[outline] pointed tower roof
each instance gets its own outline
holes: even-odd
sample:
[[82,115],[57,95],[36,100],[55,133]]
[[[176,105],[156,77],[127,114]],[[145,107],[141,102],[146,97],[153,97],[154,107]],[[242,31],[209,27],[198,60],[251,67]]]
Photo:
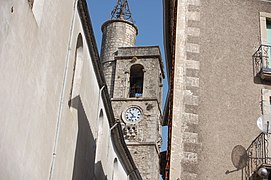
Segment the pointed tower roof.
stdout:
[[128,0],[118,0],[117,3],[117,4],[114,8],[111,13],[112,16],[111,17],[112,20],[126,20],[131,22],[134,23],[130,9],[129,10]]

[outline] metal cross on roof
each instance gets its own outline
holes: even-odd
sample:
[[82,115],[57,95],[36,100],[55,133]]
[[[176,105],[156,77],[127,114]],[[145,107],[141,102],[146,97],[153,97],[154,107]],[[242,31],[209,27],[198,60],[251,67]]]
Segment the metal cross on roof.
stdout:
[[128,1],[126,0],[118,0],[117,5],[116,5],[111,13],[111,19],[116,19],[116,20],[120,19],[123,20],[127,20],[133,23],[134,23],[134,22],[131,15],[132,15],[129,8]]

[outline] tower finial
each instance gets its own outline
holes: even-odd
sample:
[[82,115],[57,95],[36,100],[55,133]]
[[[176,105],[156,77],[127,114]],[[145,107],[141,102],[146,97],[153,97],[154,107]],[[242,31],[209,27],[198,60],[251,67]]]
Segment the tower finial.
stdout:
[[131,15],[132,15],[129,8],[128,1],[126,0],[118,0],[117,5],[116,5],[111,13],[112,16],[111,19],[116,19],[127,20],[133,23],[134,23],[134,22]]

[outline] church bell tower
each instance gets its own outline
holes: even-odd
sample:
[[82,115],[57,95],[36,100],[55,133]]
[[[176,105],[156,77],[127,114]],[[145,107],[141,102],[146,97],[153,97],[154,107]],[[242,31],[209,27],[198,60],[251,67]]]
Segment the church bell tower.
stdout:
[[142,177],[145,180],[159,180],[159,159],[161,139],[161,128],[162,112],[161,108],[162,90],[162,81],[164,77],[163,67],[159,46],[135,46],[136,38],[138,30],[133,21],[127,0],[118,0],[117,4],[112,12],[112,18],[102,25],[103,38],[102,42],[101,57],[103,69],[111,100],[115,118],[120,122],[123,128],[123,133],[126,143]]

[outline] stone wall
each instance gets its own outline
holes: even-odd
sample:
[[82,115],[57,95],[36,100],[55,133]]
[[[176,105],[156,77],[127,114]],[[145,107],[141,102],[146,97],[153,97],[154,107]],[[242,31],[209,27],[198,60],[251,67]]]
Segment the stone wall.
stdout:
[[[143,178],[145,180],[157,179],[159,174],[159,148],[161,144],[161,130],[160,125],[161,119],[160,108],[157,102],[157,100],[153,99],[142,98],[142,99],[127,100],[123,99],[112,99],[112,104],[115,114],[115,118],[121,122],[123,129],[124,136],[127,145]],[[139,106],[143,111],[143,118],[138,123],[134,124],[130,124],[125,122],[121,117],[123,112],[130,106]],[[126,128],[134,128],[133,133],[135,134],[131,137],[128,132],[132,132]]]
[[[161,144],[161,120],[162,116],[161,109],[161,98],[162,86],[161,81],[163,77],[163,73],[162,64],[159,47],[155,46],[149,46],[145,47],[119,47],[115,57],[116,63],[116,67],[112,105],[114,110],[115,118],[121,122],[123,129],[123,133],[128,147],[142,176],[143,179],[147,180],[158,179],[159,177],[159,155],[160,151],[159,148]],[[129,97],[130,85],[130,70],[132,65],[141,65],[144,67],[143,71],[144,75],[143,84],[143,95],[140,97]],[[143,112],[143,118],[137,124],[131,124],[122,119],[122,115],[130,106],[137,106],[141,108]]]
[[198,121],[199,89],[199,71],[200,67],[199,58],[200,47],[199,43],[200,29],[199,25],[200,17],[200,0],[190,0],[188,1],[178,1],[178,5],[177,9],[178,13],[177,18],[176,45],[176,53],[174,79],[173,119],[172,121],[173,125],[172,132],[172,143],[170,179],[197,179],[198,161],[198,153],[201,146],[198,137]]
[[[127,21],[119,20],[112,20],[105,23],[102,28],[103,32],[103,39],[101,57],[105,76],[111,97],[112,104],[114,111],[115,119],[120,122],[123,128],[123,133],[128,147],[142,176],[143,179],[148,180],[159,179],[159,147],[161,144],[161,120],[162,116],[161,109],[162,80],[164,77],[163,67],[159,47],[155,46],[138,47],[134,47],[137,30],[135,26]],[[137,67],[143,67],[143,94],[139,97],[130,97],[130,73],[132,65],[142,65]],[[143,116],[139,122],[135,123],[126,122],[122,117],[122,115],[130,106],[136,106],[143,110]]]
[[114,83],[116,67],[116,63],[114,58],[119,47],[132,47],[136,44],[137,27],[131,23],[127,21],[121,20],[109,20],[103,24],[102,29],[103,35],[101,53],[101,60],[103,64],[103,69],[108,88],[109,93],[112,98],[113,95]]
[[130,141],[132,142],[136,142],[141,143],[139,142],[154,143],[159,142],[161,139],[161,135],[159,130],[161,117],[160,110],[157,101],[154,99],[128,100],[130,99],[124,100],[126,99],[114,99],[112,100],[112,104],[115,114],[115,118],[119,120],[124,125],[126,125],[121,116],[124,111],[131,106],[139,106],[143,111],[143,116],[142,120],[138,123],[136,124],[136,128],[137,134],[135,138]]
[[152,98],[157,99],[161,108],[161,99],[162,85],[161,81],[163,77],[163,71],[162,69],[159,48],[157,47],[134,47],[132,48],[120,48],[116,57],[117,62],[116,67],[116,71],[114,93],[113,98],[129,98],[130,74],[130,70],[132,65],[139,64],[143,66],[144,75],[143,90],[143,97]]
[[136,163],[141,174],[144,180],[154,180],[159,179],[159,157],[157,153],[157,149],[156,149],[155,145],[147,144],[145,146],[141,144],[141,145],[134,144],[129,146],[128,146],[131,153],[133,157],[137,157],[135,159],[135,163]]

